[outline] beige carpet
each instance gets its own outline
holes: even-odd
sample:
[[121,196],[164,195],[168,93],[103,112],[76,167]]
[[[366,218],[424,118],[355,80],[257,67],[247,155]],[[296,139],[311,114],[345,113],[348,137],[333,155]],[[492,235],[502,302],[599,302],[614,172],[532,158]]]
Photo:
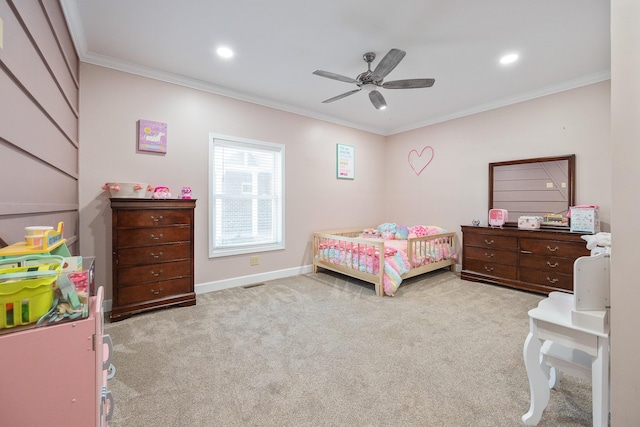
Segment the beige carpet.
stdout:
[[[528,331],[527,311],[536,306],[542,296],[491,285],[462,281],[456,274],[443,270],[405,281],[394,297],[375,297],[372,285],[329,273],[312,274],[268,282],[260,286],[231,289],[199,295],[196,306],[155,311],[105,326],[113,340],[116,377],[109,382],[116,404],[111,425],[115,427],[286,426],[522,426],[521,417],[529,408],[529,389],[521,350]],[[567,376],[552,395],[539,426],[591,426],[591,385]]]

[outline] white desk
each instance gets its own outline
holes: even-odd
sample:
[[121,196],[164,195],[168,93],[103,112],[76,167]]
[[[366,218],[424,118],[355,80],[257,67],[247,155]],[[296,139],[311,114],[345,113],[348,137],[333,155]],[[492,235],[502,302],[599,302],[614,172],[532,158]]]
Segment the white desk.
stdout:
[[574,306],[573,295],[552,292],[549,297],[541,301],[537,308],[533,309],[528,312],[530,319],[530,332],[526,338],[523,350],[525,365],[530,384],[531,402],[529,411],[521,419],[527,425],[537,425],[549,401],[550,394],[549,381],[541,365],[541,348],[543,342],[549,340],[569,348],[581,350],[592,356],[591,373],[592,377],[593,427],[604,427],[608,426],[609,406],[609,332],[608,325],[602,331],[576,326],[572,321],[572,310]]

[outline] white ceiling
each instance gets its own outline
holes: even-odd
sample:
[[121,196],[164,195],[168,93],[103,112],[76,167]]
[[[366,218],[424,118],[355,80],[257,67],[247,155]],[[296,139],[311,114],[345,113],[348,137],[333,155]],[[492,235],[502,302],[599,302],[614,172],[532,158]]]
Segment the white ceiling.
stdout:
[[[371,0],[180,0],[60,0],[82,61],[156,78],[381,134],[387,135],[502,106],[610,78],[610,1],[601,0],[397,0],[390,2]],[[406,51],[406,56],[384,81],[412,78],[436,78],[434,87],[417,89],[380,89],[388,104],[388,109],[380,111],[372,107],[365,90],[326,105],[320,102],[358,87],[352,84],[312,75],[313,70],[320,69],[355,78],[368,68],[361,55],[371,50],[378,55],[371,68],[393,47]],[[220,45],[230,46],[236,53],[230,61],[217,57],[214,50]],[[509,66],[500,66],[500,56],[511,52],[519,52],[520,60]]]

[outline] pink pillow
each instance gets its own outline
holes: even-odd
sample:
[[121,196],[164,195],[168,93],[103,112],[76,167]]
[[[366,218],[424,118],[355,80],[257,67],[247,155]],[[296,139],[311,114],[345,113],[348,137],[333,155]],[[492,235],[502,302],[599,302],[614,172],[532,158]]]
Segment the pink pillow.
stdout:
[[417,225],[412,227],[409,230],[409,234],[414,235],[417,237],[422,237],[427,235],[427,228],[421,225]]

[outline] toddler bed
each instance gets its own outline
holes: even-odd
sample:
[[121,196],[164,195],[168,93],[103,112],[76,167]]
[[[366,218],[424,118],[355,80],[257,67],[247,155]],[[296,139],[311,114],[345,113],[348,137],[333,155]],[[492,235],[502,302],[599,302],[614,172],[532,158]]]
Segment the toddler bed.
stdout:
[[[376,296],[394,295],[402,280],[439,269],[448,267],[454,270],[457,255],[454,249],[455,232],[447,232],[439,227],[416,226],[411,228],[412,232],[398,238],[380,232],[382,225],[375,229],[370,228],[364,229],[358,228],[317,232],[313,233],[313,272],[317,273],[319,267],[330,270],[374,284]],[[430,229],[427,235],[423,232],[414,233],[413,230]],[[381,267],[380,254],[383,254]]]

